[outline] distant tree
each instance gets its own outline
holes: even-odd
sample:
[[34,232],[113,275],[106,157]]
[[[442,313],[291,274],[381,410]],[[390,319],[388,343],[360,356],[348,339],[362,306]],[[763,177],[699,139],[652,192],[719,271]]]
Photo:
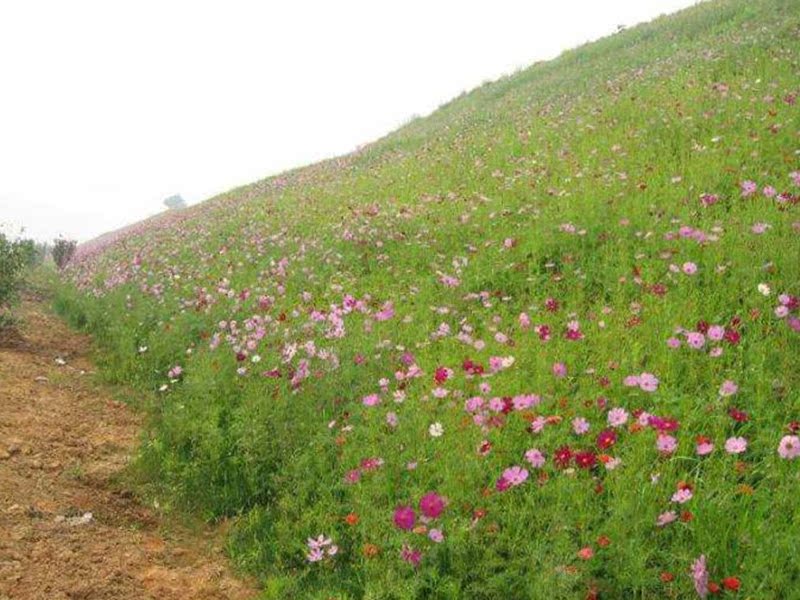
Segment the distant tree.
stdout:
[[[10,240],[0,232],[0,313],[7,307],[15,297],[21,278],[21,274],[25,264],[25,254],[19,242]],[[0,314],[0,325],[3,321],[2,314]]]
[[53,243],[52,253],[53,259],[59,269],[63,269],[68,263],[72,257],[77,247],[77,242],[74,240],[68,240],[61,238],[57,238]]
[[174,210],[185,208],[187,206],[185,201],[178,193],[165,199],[163,202],[169,209]]

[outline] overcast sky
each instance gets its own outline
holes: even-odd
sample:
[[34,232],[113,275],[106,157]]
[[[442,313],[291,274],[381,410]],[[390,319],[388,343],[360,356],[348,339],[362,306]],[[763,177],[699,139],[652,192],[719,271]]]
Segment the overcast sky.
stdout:
[[85,240],[161,211],[163,198],[179,192],[190,204],[294,166],[345,153],[392,130],[415,114],[423,115],[463,91],[584,42],[613,32],[619,24],[631,25],[694,4],[694,0],[494,0],[317,1],[246,2],[238,1],[54,1],[21,0],[0,2],[0,221],[7,230],[24,225],[28,236],[49,240],[59,234]]

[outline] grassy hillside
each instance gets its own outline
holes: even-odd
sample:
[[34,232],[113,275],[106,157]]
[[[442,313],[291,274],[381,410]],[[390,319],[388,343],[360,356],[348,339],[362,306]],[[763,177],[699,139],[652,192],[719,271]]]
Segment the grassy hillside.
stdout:
[[235,561],[263,578],[267,598],[685,598],[711,589],[750,598],[799,598],[800,430],[800,138],[800,2],[796,0],[722,0],[708,3],[601,40],[464,95],[357,153],[273,177],[81,247],[56,304],[63,313],[96,335],[106,377],[142,389],[152,416],[138,464],[160,506],[194,511],[209,519],[238,515],[229,548]]

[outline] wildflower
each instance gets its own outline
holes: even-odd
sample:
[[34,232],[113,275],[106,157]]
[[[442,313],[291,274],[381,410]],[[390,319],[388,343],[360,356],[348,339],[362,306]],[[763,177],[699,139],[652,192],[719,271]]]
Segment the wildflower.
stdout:
[[694,349],[701,349],[705,344],[705,337],[702,333],[696,332],[690,332],[686,334],[686,339],[687,345]]
[[404,544],[401,550],[401,556],[403,560],[409,563],[415,567],[419,565],[422,556],[420,551],[416,550],[405,544]]
[[617,436],[615,432],[610,429],[606,429],[599,434],[597,438],[597,444],[598,448],[602,450],[606,450],[611,447],[615,444],[617,440]]
[[714,446],[710,439],[704,436],[698,436],[696,440],[696,453],[700,456],[704,456],[709,454],[714,450]]
[[429,492],[420,499],[419,506],[421,513],[426,517],[433,519],[438,518],[444,510],[445,504],[444,499],[434,492]]
[[758,292],[765,296],[769,296],[771,293],[771,289],[769,285],[765,283],[761,283],[757,285]]
[[618,407],[610,410],[608,414],[607,420],[609,425],[613,427],[620,427],[626,423],[628,419],[629,415],[627,411],[623,408]]
[[730,454],[739,454],[745,452],[747,448],[747,440],[742,437],[732,437],[725,441],[725,450]]
[[567,446],[562,446],[555,450],[554,455],[554,461],[557,467],[562,468],[567,468],[572,460],[573,456],[572,450]]
[[398,423],[398,417],[396,413],[394,412],[389,412],[386,416],[386,422],[389,427],[393,428],[397,427]]
[[644,372],[639,375],[639,387],[644,391],[649,392],[653,392],[657,390],[659,383],[658,378],[654,375],[650,373]]
[[554,375],[558,378],[564,378],[567,374],[567,368],[565,364],[561,362],[554,364],[552,369]]
[[533,448],[528,450],[525,454],[525,458],[533,468],[540,468],[544,466],[545,462],[545,457],[537,448]]
[[429,426],[428,431],[430,436],[435,438],[439,438],[443,435],[444,431],[443,425],[439,422],[435,422]]
[[738,390],[738,385],[734,382],[730,380],[725,380],[721,385],[719,391],[720,396],[726,397],[734,395]]
[[669,455],[675,452],[677,448],[677,441],[674,437],[663,433],[659,433],[656,444],[657,448],[661,453],[665,455]]
[[505,470],[502,475],[502,478],[507,481],[510,486],[517,486],[525,482],[528,478],[529,472],[525,469],[515,465]]
[[591,469],[596,463],[596,456],[593,452],[589,451],[584,451],[582,452],[577,452],[574,457],[576,465],[581,468],[586,469]]
[[436,543],[440,543],[444,540],[444,536],[441,530],[436,528],[429,530],[428,536],[432,541]]
[[791,460],[800,457],[800,437],[793,435],[788,435],[781,438],[778,448],[778,453],[780,457],[787,460]]
[[697,271],[697,265],[692,262],[685,262],[682,266],[682,270],[685,274],[690,275],[694,275]]
[[400,506],[395,509],[393,520],[396,527],[405,530],[409,530],[413,529],[416,519],[415,511],[409,506]]
[[589,422],[585,419],[581,417],[576,417],[572,422],[573,431],[577,435],[582,435],[588,432],[590,428]]
[[705,555],[701,555],[692,565],[692,576],[696,592],[701,599],[705,599],[708,594],[708,574]]
[[181,376],[183,372],[183,368],[179,365],[175,365],[169,370],[167,374],[170,379],[176,379]]
[[375,406],[379,404],[381,400],[379,394],[370,394],[363,397],[361,402],[366,406]]
[[584,560],[590,560],[594,555],[594,550],[590,547],[585,547],[581,549],[577,552],[578,557]]
[[731,577],[727,577],[722,580],[723,588],[730,591],[735,591],[733,592],[739,591],[741,585],[740,581],[737,577],[733,576]]
[[658,527],[663,527],[677,520],[677,514],[673,511],[666,511],[658,516],[656,523]]
[[748,180],[740,183],[742,197],[747,197],[751,195],[757,191],[758,187],[756,183],[752,181]]
[[672,503],[683,504],[687,502],[692,499],[693,495],[691,488],[687,487],[681,487],[672,495],[671,499]]

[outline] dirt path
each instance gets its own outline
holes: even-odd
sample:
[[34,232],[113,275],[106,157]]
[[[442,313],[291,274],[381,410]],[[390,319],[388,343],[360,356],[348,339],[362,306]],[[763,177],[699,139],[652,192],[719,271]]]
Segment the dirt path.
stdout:
[[114,482],[114,476],[125,466],[136,443],[140,424],[138,416],[93,381],[88,338],[73,332],[35,300],[27,300],[19,312],[23,321],[17,333],[0,333],[0,600],[46,599],[50,600],[75,599],[243,599],[256,597],[253,585],[233,578],[220,551],[220,534],[212,531],[188,532],[173,526],[168,533],[157,515],[138,504],[130,493]]

